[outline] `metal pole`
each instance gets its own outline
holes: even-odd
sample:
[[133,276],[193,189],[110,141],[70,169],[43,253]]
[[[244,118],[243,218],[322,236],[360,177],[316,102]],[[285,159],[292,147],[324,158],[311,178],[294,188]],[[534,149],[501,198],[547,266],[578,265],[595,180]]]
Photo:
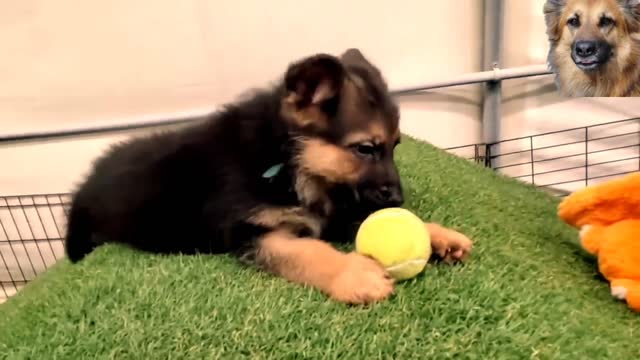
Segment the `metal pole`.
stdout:
[[[484,23],[483,70],[487,71],[499,69],[502,52],[503,5],[502,0],[484,0]],[[487,81],[484,87],[483,96],[482,122],[483,126],[483,141],[486,143],[492,143],[498,141],[500,137],[501,106],[501,80]]]
[[456,86],[490,82],[496,82],[504,80],[527,77],[531,77],[551,74],[546,64],[540,64],[538,65],[532,65],[503,69],[492,69],[480,72],[463,74],[455,77],[439,80],[433,80],[426,83],[421,83],[417,85],[407,85],[400,87],[396,87],[391,90],[392,95],[399,95],[410,94],[421,91]]
[[[192,111],[182,114],[161,114],[139,118],[125,119],[116,123],[109,121],[96,125],[55,130],[18,133],[0,134],[0,143],[35,140],[51,139],[89,134],[94,134],[133,130],[137,129],[186,123],[203,119],[206,115],[215,111],[215,106],[210,109]],[[531,65],[504,69],[496,69],[475,73],[463,74],[457,77],[433,81],[413,86],[399,87],[392,89],[391,93],[395,96],[400,96],[426,90],[462,85],[491,82],[497,82],[510,79],[551,74],[545,65]]]
[[118,123],[111,121],[91,126],[77,127],[73,127],[65,129],[19,133],[0,135],[0,143],[29,141],[34,140],[52,139],[75,136],[86,135],[94,135],[98,134],[141,129],[162,126],[177,125],[189,123],[200,120],[204,120],[214,109],[187,112],[182,114],[170,114],[147,117],[132,118]]

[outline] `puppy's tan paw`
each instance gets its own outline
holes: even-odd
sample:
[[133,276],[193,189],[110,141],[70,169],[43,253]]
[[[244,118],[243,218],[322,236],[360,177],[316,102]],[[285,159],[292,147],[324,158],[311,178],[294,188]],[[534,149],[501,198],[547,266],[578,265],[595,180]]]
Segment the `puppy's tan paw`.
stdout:
[[335,277],[330,286],[328,292],[330,297],[339,301],[352,304],[365,304],[383,300],[392,294],[394,289],[394,284],[392,279],[380,264],[372,259],[356,253],[351,253],[346,255],[344,266]]
[[432,252],[448,263],[466,260],[472,251],[473,243],[467,236],[457,231],[439,226],[431,233]]

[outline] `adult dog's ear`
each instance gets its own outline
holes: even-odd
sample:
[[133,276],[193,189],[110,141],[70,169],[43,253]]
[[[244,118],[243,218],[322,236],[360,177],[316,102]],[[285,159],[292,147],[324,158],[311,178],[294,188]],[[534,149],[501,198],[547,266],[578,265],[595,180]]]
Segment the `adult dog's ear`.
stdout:
[[638,27],[640,27],[640,0],[618,0],[625,13],[626,16],[630,19],[632,23],[636,25],[635,31],[638,31]]
[[345,51],[340,57],[341,61],[347,66],[355,66],[364,68],[372,73],[376,75],[381,76],[380,70],[369,61],[365,57],[359,49],[354,48],[350,48]]
[[563,10],[566,5],[566,0],[547,0],[544,5],[543,10],[544,15],[546,24],[548,39],[552,41],[557,41],[560,37],[561,30],[560,27],[560,20]]
[[283,103],[283,115],[297,126],[302,127],[312,126],[316,128],[327,128],[330,114],[326,113],[332,106],[326,106],[329,102],[338,100],[345,79],[345,70],[339,59],[333,56],[325,54],[318,54],[303,59],[290,65],[285,75],[284,82],[286,93]]

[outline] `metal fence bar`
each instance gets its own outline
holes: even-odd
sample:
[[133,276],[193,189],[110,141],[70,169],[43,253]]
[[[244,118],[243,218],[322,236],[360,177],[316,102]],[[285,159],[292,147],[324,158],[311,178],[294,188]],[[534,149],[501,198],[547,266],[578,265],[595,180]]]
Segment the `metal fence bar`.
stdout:
[[[505,170],[512,167],[516,172],[512,177],[518,179],[530,178],[532,184],[540,188],[550,189],[561,196],[565,196],[572,191],[555,187],[557,186],[581,183],[581,186],[588,186],[593,184],[592,180],[611,178],[640,171],[640,155],[626,153],[616,154],[612,151],[637,148],[640,144],[636,139],[630,144],[622,144],[615,142],[603,148],[599,140],[614,139],[634,135],[640,135],[638,131],[620,130],[616,131],[605,127],[612,125],[640,124],[640,118],[630,118],[603,123],[521,137],[482,145],[487,147],[487,152],[492,160],[514,155],[522,155],[510,163],[503,163],[498,166],[487,166],[495,171]],[[535,147],[534,139],[550,135],[558,135],[581,131],[580,140],[556,143]],[[568,145],[582,146],[582,152],[573,151],[569,154],[558,154],[550,157],[536,158],[533,153],[538,150],[556,149]],[[540,163],[549,163],[555,160],[570,159],[568,158],[581,157],[581,165],[560,164],[561,168],[536,170],[534,165]],[[518,141],[526,141],[525,149],[511,149],[502,153],[492,149],[500,144]],[[569,179],[561,172],[583,169],[582,175],[575,179]],[[522,175],[517,173],[517,167],[531,165],[530,173]],[[540,181],[541,176],[556,174],[558,178],[553,181]],[[607,154],[607,158],[593,162],[593,154]],[[593,129],[607,129],[608,135],[596,135]],[[622,167],[607,169],[598,166],[617,163]],[[639,160],[633,169],[630,169],[631,161]],[[598,168],[600,170],[592,172],[590,167]],[[527,156],[528,160],[523,161],[522,156]],[[594,142],[599,145],[592,146]]]
[[587,126],[585,129],[585,142],[584,140],[585,146],[585,167],[584,165],[585,171],[585,186],[589,186],[589,178],[588,174],[589,164],[589,133],[589,129]]
[[[0,143],[49,139],[85,135],[91,135],[122,131],[127,131],[153,127],[183,124],[204,119],[216,110],[213,107],[209,109],[202,109],[183,114],[176,114],[164,116],[142,117],[144,118],[118,123],[108,122],[97,125],[45,131],[35,131],[19,133],[0,134]],[[433,81],[413,86],[399,87],[390,91],[393,96],[398,96],[433,89],[480,83],[499,82],[503,80],[551,74],[546,65],[532,65],[505,69],[496,68],[492,70],[465,74],[456,77]]]
[[203,120],[206,116],[215,110],[212,109],[207,111],[199,111],[193,112],[183,115],[171,115],[164,117],[155,117],[148,120],[128,121],[115,124],[111,122],[90,126],[78,127],[56,130],[33,132],[17,133],[0,135],[0,143],[13,142],[22,142],[22,141],[51,139],[84,135],[93,135],[113,132],[134,130],[160,126],[166,126],[184,124],[196,121]]
[[[629,118],[601,123],[592,125],[576,127],[567,129],[557,130],[525,136],[518,137],[497,141],[496,144],[510,142],[520,140],[528,139],[532,137],[536,138],[555,134],[566,133],[579,130],[582,130],[586,127],[593,129],[600,127],[613,125],[623,123],[627,123],[633,121],[640,121],[640,117],[632,117],[634,118]],[[632,133],[639,132],[637,131]]]
[[534,65],[510,68],[503,69],[497,68],[491,70],[466,74],[446,79],[432,81],[428,83],[419,85],[399,87],[390,91],[395,95],[400,95],[413,93],[427,90],[473,84],[500,81],[519,78],[547,75],[552,74],[546,65]]

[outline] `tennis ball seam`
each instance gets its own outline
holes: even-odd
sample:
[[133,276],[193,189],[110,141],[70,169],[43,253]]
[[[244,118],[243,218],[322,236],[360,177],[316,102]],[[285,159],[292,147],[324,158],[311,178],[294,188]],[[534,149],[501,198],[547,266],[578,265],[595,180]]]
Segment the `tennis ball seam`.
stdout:
[[386,267],[385,269],[389,271],[393,271],[403,267],[405,266],[426,264],[429,261],[425,259],[412,259],[414,260],[403,261],[403,262]]

